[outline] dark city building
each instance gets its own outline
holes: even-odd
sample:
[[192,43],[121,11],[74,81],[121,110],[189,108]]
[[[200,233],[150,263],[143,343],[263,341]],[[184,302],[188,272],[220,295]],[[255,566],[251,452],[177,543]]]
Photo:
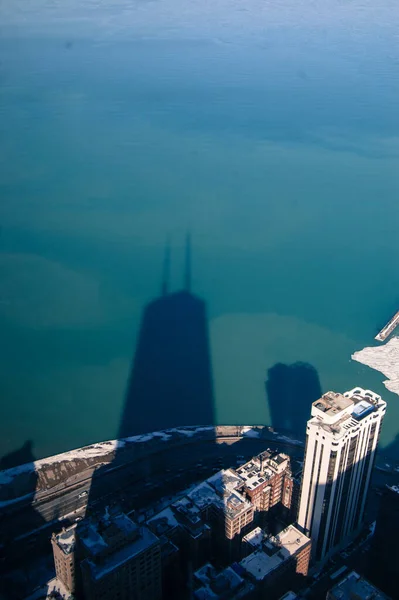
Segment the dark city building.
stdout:
[[380,590],[353,570],[347,576],[328,591],[326,600],[392,600]]
[[386,486],[383,493],[377,518],[375,531],[372,541],[369,569],[371,581],[393,598],[397,597],[399,589],[399,485],[394,486]]

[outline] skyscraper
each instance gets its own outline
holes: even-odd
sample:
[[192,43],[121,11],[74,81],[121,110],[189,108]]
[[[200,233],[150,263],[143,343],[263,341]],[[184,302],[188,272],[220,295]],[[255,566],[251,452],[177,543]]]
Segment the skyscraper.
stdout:
[[359,530],[362,524],[366,500],[382,421],[386,408],[386,402],[373,392],[356,388],[343,394],[328,392],[312,404],[311,417],[307,424],[307,433],[305,455],[298,520],[298,525],[312,538],[312,559],[318,561],[323,560],[334,550]]

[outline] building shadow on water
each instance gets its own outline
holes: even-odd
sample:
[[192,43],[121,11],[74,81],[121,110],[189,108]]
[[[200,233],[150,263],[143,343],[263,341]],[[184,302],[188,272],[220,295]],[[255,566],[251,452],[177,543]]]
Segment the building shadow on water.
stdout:
[[[100,517],[101,527],[107,527],[104,516],[121,510],[144,528],[144,519],[150,528],[151,511],[159,510],[159,498],[172,497],[179,520],[178,532],[187,531],[179,540],[181,551],[165,586],[169,590],[164,597],[186,600],[192,596],[192,590],[186,585],[193,573],[206,560],[214,561],[219,569],[241,558],[241,536],[254,527],[255,521],[249,520],[250,501],[238,497],[233,485],[234,475],[227,470],[243,463],[255,454],[277,444],[271,435],[257,438],[258,433],[245,439],[239,425],[233,440],[217,435],[206,302],[191,291],[191,244],[187,236],[185,252],[186,256],[183,289],[173,292],[169,291],[169,248],[165,252],[161,294],[145,306],[126,390],[124,407],[120,419],[117,442],[105,442],[108,454],[88,462],[85,479],[81,479],[67,492],[62,488],[63,502],[60,515],[51,512],[53,531],[59,531],[63,524],[76,523],[81,532]],[[293,365],[275,365],[269,372],[269,378],[266,384],[274,426],[302,433],[309,413],[309,404],[322,394],[317,374],[311,365],[297,363]],[[226,506],[226,511],[212,516],[212,509],[205,504],[201,512],[187,495],[176,503],[176,495],[207,478],[218,497],[217,505]],[[173,548],[159,526],[165,526],[163,516],[150,529],[159,537],[163,562],[170,559],[168,554]],[[24,450],[26,459],[32,464],[34,460],[30,445],[26,443],[22,449],[6,457],[4,465],[16,464]],[[228,511],[242,513],[239,534],[225,516]],[[291,480],[278,477],[282,499]],[[31,505],[27,513],[30,528],[35,506]],[[281,500],[278,513],[286,516],[287,511]],[[213,534],[204,520],[214,519]],[[38,490],[39,482],[32,479],[32,493]],[[51,551],[46,530],[43,540]],[[229,558],[225,562],[217,557],[223,553]],[[259,478],[263,473],[263,457],[260,464]],[[259,524],[265,525],[261,514]],[[69,523],[63,523],[68,515]]]
[[206,305],[203,300],[191,292],[191,256],[190,237],[186,242],[186,260],[183,290],[169,293],[169,248],[165,253],[164,270],[161,295],[144,308],[138,340],[127,388],[124,408],[119,427],[119,437],[123,437],[185,425],[210,425],[214,423],[214,405],[211,362]]
[[322,395],[322,391],[318,374],[316,369],[308,363],[302,362],[297,362],[292,364],[277,363],[268,370],[268,378],[265,384],[272,426],[276,429],[288,431],[303,436],[306,430],[306,423],[309,417],[309,406]]

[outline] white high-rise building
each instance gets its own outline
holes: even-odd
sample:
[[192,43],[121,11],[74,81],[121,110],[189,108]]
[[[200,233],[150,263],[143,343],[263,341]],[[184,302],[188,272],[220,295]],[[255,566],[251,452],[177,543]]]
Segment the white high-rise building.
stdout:
[[306,447],[298,519],[298,524],[312,540],[312,559],[316,561],[323,560],[361,527],[363,519],[365,505],[382,421],[386,408],[386,402],[373,392],[356,388],[343,394],[328,392],[312,404],[311,417],[307,424]]

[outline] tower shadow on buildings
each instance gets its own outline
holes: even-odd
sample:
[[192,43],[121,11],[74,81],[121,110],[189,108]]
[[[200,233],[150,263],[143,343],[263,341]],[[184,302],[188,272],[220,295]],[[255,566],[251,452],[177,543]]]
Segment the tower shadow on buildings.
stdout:
[[302,362],[297,362],[292,364],[277,363],[268,370],[268,378],[265,384],[272,426],[278,430],[285,430],[303,436],[306,430],[306,423],[309,417],[309,406],[322,395],[322,391],[318,374],[316,369],[308,363]]
[[164,268],[161,295],[146,305],[142,318],[136,350],[131,368],[118,434],[119,438],[185,425],[214,425],[214,404],[211,359],[208,332],[206,302],[191,292],[191,251],[190,236],[186,237],[184,286],[182,290],[175,292],[169,292],[170,248],[165,249]]

